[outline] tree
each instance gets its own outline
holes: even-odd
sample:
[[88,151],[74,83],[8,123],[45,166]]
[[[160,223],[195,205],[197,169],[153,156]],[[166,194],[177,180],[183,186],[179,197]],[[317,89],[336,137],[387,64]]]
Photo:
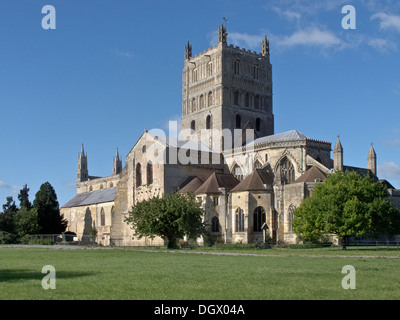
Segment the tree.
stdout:
[[344,250],[346,247],[347,239],[351,236],[371,237],[375,238],[381,235],[385,235],[392,236],[400,233],[400,213],[391,203],[388,199],[388,195],[387,191],[383,185],[376,182],[368,176],[363,178],[358,174],[354,172],[349,172],[337,171],[326,178],[323,183],[317,184],[314,189],[311,197],[305,199],[299,207],[294,211],[293,229],[297,234],[301,234],[305,240],[315,240],[319,238],[324,234],[336,234],[342,241]]
[[23,189],[21,189],[18,195],[18,198],[20,202],[20,208],[26,207],[28,210],[31,209],[32,205],[30,201],[29,200],[29,189],[25,183]]
[[14,231],[14,225],[13,218],[18,209],[12,196],[10,196],[6,198],[7,203],[3,205],[3,212],[0,216],[0,230],[9,233],[13,233]]
[[37,209],[35,208],[28,209],[28,208],[24,206],[17,211],[14,216],[14,231],[17,237],[22,237],[26,235],[30,235],[38,233],[40,229],[38,223],[38,218]]
[[177,248],[177,240],[182,238],[186,235],[190,238],[196,238],[205,232],[205,224],[201,221],[204,213],[194,194],[190,193],[183,194],[179,193],[175,193],[170,195],[165,195],[162,197],[154,197],[148,200],[137,203],[124,221],[130,224],[136,235],[140,238],[146,236],[152,238],[159,236],[168,241],[168,248]]
[[65,231],[67,226],[67,222],[64,218],[60,213],[58,200],[54,189],[49,182],[44,182],[41,186],[39,190],[36,194],[34,199],[33,206],[37,211],[38,218],[39,232],[43,234],[59,234]]

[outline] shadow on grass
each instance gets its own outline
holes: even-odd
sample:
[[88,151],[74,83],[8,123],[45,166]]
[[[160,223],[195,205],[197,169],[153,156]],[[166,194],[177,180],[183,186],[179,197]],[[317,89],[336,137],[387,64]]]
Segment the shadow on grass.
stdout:
[[[49,273],[41,273],[41,270],[34,272],[31,270],[15,269],[11,269],[1,270],[0,268],[0,282],[17,281],[37,280],[41,280]],[[96,274],[93,272],[84,272],[62,271],[56,272],[56,279],[69,279],[73,278],[90,276],[94,276]]]

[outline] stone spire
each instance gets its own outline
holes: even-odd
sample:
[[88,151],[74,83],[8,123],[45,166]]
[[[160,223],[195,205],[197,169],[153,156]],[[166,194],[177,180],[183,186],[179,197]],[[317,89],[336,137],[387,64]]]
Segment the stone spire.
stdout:
[[185,46],[185,60],[187,60],[191,58],[192,58],[192,47],[189,42],[189,40]]
[[343,170],[343,147],[342,147],[338,134],[336,144],[334,148],[334,170]]
[[84,146],[82,143],[81,151],[79,155],[78,156],[77,178],[77,182],[87,181],[89,176],[88,175],[87,156],[84,151]]
[[226,26],[225,28],[224,24],[221,24],[221,25],[218,30],[218,43],[227,44],[227,35],[228,35],[226,31]]
[[270,53],[269,46],[269,40],[268,40],[266,35],[265,34],[264,40],[262,42],[262,55],[265,56],[269,56],[269,51]]
[[116,156],[117,157],[113,158],[113,175],[115,175],[119,174],[122,170],[122,161],[119,155],[119,152],[117,147]]
[[371,146],[368,155],[367,159],[368,161],[368,168],[376,177],[377,173],[377,157],[375,151],[373,147],[373,145],[371,142]]

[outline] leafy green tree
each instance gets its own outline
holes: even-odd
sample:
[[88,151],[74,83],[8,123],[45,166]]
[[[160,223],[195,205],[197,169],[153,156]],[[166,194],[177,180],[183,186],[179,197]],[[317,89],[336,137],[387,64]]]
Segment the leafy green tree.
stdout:
[[10,196],[6,198],[6,202],[3,206],[3,212],[0,216],[0,230],[12,234],[14,231],[14,225],[13,218],[18,209],[12,196]]
[[39,190],[36,194],[34,199],[33,206],[37,211],[38,218],[39,232],[43,234],[59,234],[65,231],[67,223],[62,214],[60,214],[59,205],[57,198],[56,192],[52,186],[49,182],[44,182],[41,186]]
[[312,196],[304,200],[300,206],[294,211],[293,229],[297,234],[301,234],[305,240],[316,240],[325,234],[336,234],[342,241],[344,249],[350,236],[363,236],[376,238],[380,235],[387,235],[392,236],[400,233],[400,213],[391,203],[387,198],[388,194],[384,186],[367,176],[363,178],[358,174],[354,172],[348,172],[338,171],[327,176],[324,182],[316,185],[313,191]]
[[154,197],[148,200],[137,203],[132,209],[125,221],[130,224],[136,235],[140,238],[146,236],[152,238],[159,236],[168,241],[168,248],[177,248],[177,240],[182,238],[186,235],[190,238],[196,238],[205,232],[205,224],[201,221],[204,213],[194,194],[190,193],[183,194],[179,193],[175,193],[170,195],[165,195],[162,197]]
[[30,190],[27,186],[27,184],[25,184],[18,194],[18,198],[20,202],[20,208],[22,208],[24,207],[28,209],[29,210],[32,206],[31,202],[29,200],[29,190]]
[[17,211],[14,216],[14,232],[16,236],[20,238],[26,235],[30,235],[38,233],[40,229],[38,223],[38,218],[37,209],[35,208],[28,209],[28,208],[24,206]]

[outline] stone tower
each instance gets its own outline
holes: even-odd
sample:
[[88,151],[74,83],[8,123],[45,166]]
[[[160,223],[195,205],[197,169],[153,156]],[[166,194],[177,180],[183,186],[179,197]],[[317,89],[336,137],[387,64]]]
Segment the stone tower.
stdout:
[[117,157],[113,158],[113,175],[115,175],[119,174],[122,170],[122,161],[119,155],[119,152],[117,147],[116,156]]
[[343,170],[343,147],[342,147],[338,134],[337,139],[334,149],[334,170]]
[[87,155],[84,151],[84,147],[82,143],[82,146],[80,154],[78,156],[77,176],[77,182],[80,182],[87,181],[89,176],[88,174]]
[[371,142],[371,146],[368,155],[367,159],[368,161],[368,168],[376,177],[377,173],[377,157],[375,151],[373,147],[373,145]]
[[[234,130],[253,129],[256,137],[260,137],[274,134],[274,120],[272,98],[272,68],[270,63],[269,42],[266,36],[260,45],[263,52],[259,53],[227,44],[227,34],[225,25],[220,25],[218,32],[218,45],[192,57],[192,47],[188,41],[185,47],[185,55],[182,84],[182,132],[192,132],[196,137],[216,150],[220,150],[222,144],[224,149],[231,148],[234,141],[233,134]],[[231,142],[225,139],[222,143],[221,133],[224,129],[231,133]],[[211,128],[220,133],[206,138],[204,132],[212,132]]]

